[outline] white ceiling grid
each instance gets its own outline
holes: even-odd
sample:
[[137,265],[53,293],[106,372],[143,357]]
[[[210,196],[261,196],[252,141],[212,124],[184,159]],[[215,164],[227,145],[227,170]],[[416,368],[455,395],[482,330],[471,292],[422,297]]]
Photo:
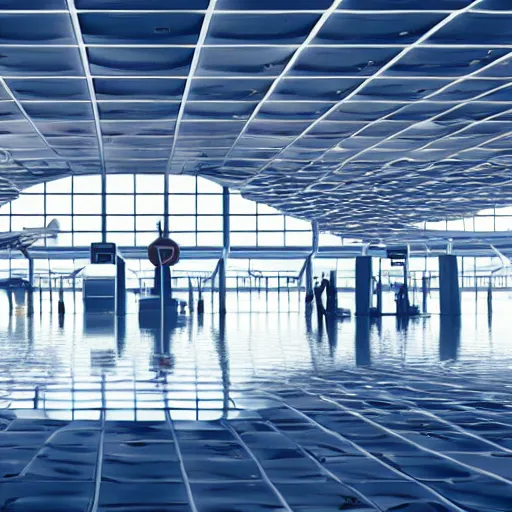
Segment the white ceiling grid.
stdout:
[[512,2],[506,0],[148,0],[0,0],[0,200],[7,200],[26,185],[68,174],[132,172],[197,174],[241,189],[245,196],[299,217],[318,220],[320,228],[343,234],[382,235],[408,230],[417,222],[470,214],[488,206],[512,204],[512,181],[510,176],[512,129]]

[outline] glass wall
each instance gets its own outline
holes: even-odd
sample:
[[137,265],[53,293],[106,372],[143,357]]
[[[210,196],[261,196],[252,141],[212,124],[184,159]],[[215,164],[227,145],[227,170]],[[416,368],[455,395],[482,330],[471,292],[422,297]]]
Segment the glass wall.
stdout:
[[422,229],[430,230],[451,231],[467,231],[471,232],[475,231],[482,232],[507,231],[512,229],[512,207],[504,207],[502,208],[492,208],[483,210],[474,216],[448,220],[448,219],[432,222],[425,222],[418,226]]
[[[61,233],[56,241],[38,242],[62,246],[89,246],[91,242],[101,241],[101,176],[74,176],[34,186],[25,190],[18,199],[0,208],[0,231],[12,231],[43,226],[56,217],[61,224]],[[164,209],[164,175],[107,175],[107,194],[106,203],[108,240],[124,247],[146,246],[154,240],[157,232],[157,223],[163,219]],[[221,247],[223,242],[222,231],[222,187],[206,179],[187,176],[171,176],[169,184],[169,221],[172,238],[185,247]],[[283,215],[273,208],[244,199],[236,192],[231,192],[231,240],[233,246],[268,247],[311,246],[311,223]],[[328,245],[341,244],[341,238],[325,235]]]

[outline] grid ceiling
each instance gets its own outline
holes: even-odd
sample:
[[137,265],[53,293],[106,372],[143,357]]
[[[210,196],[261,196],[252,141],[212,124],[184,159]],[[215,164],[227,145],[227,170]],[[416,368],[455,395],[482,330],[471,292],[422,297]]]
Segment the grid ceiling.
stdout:
[[318,221],[321,228],[344,234],[386,234],[409,228],[416,222],[465,215],[491,206],[512,204],[511,153],[512,127],[512,3],[508,0],[117,0],[0,0],[0,200],[8,200],[26,185],[69,174],[131,172],[197,174],[240,189],[246,197],[271,205],[291,215]]

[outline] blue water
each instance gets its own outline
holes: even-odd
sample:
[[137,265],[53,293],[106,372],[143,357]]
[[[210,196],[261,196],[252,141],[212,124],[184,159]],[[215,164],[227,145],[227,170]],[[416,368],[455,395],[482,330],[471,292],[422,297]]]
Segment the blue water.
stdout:
[[[0,320],[0,511],[170,511],[227,512],[278,511],[321,512],[345,510],[426,511],[462,510],[483,512],[512,511],[512,348],[508,293],[495,293],[492,318],[487,315],[484,293],[475,307],[474,294],[464,295],[464,314],[460,322],[436,316],[400,323],[388,316],[378,323],[352,319],[318,327],[315,315],[310,319],[290,306],[284,313],[244,312],[230,313],[222,323],[216,315],[206,314],[202,320],[185,318],[162,336],[158,328],[141,329],[135,313],[122,320],[113,317],[67,314],[61,323],[46,301],[30,321],[21,308]],[[277,297],[271,297],[269,310],[276,309]],[[264,301],[252,310],[267,309]],[[73,299],[67,295],[68,311]]]

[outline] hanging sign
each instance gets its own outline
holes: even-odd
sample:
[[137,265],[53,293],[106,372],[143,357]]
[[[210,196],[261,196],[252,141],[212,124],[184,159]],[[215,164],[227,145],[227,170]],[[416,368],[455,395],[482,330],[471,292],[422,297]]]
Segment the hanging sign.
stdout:
[[159,237],[148,246],[148,258],[155,267],[164,266],[170,267],[178,263],[180,256],[180,247],[176,242],[168,238]]

